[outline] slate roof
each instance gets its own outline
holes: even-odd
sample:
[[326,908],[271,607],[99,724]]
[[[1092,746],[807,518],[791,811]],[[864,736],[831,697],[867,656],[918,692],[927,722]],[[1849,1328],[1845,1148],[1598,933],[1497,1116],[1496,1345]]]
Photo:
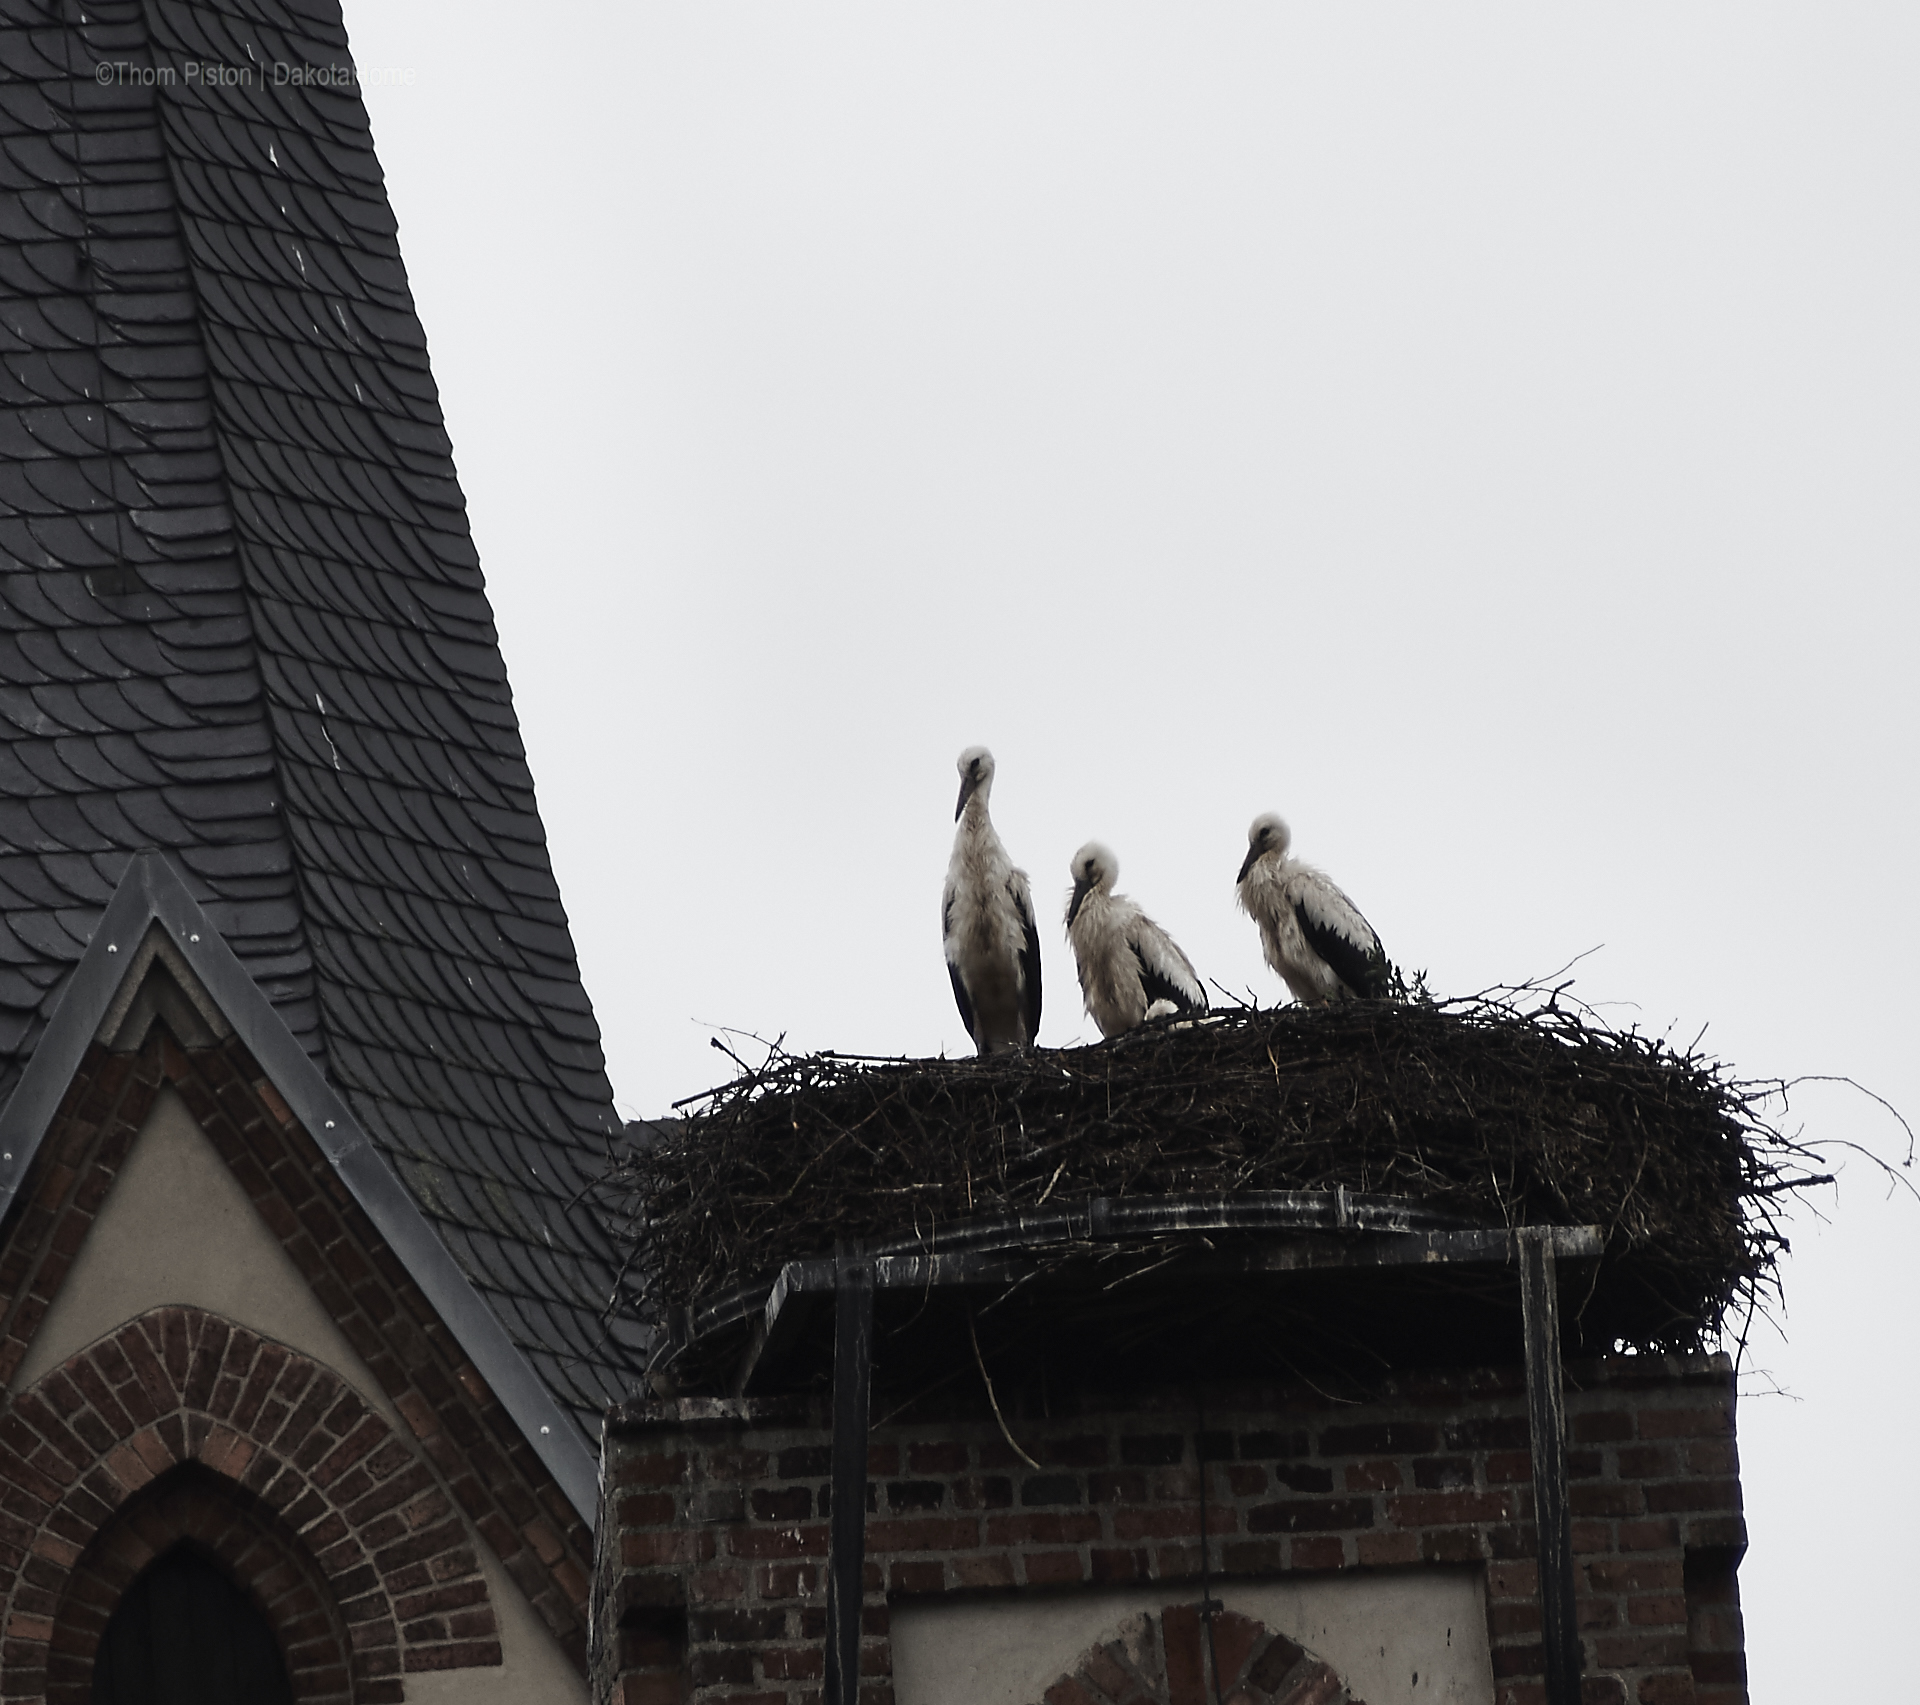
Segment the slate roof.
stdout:
[[[555,883],[487,598],[370,134],[334,0],[88,0],[0,0],[0,873],[0,1097],[11,1091],[131,854],[164,851],[258,984],[385,1154],[515,1342],[596,1437],[602,1404],[630,1393],[638,1344],[608,1340],[598,1317],[613,1282],[612,1241],[577,1197],[618,1130],[596,1027]],[[274,67],[324,68],[337,86],[279,72]]]

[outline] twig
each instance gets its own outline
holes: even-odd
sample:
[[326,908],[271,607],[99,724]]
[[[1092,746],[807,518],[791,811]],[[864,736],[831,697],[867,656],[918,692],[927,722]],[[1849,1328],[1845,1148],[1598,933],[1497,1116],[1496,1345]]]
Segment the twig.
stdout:
[[992,1380],[986,1369],[974,1325],[973,1315],[969,1310],[968,1317],[969,1336],[976,1362],[995,1418],[1006,1441],[1017,1457],[1029,1467],[1037,1471],[1042,1467],[1015,1440],[998,1403]]

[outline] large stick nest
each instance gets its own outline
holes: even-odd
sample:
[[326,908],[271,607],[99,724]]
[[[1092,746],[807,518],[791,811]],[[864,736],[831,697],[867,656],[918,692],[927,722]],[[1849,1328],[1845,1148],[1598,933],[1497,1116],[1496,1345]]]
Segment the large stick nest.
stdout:
[[1698,1349],[1770,1292],[1785,1243],[1775,1212],[1782,1192],[1810,1182],[1810,1156],[1760,1117],[1781,1085],[1738,1080],[1723,1064],[1639,1033],[1614,1031],[1544,991],[1522,997],[1224,1011],[1199,1024],[1154,1024],[1102,1045],[972,1059],[883,1061],[767,1050],[766,1061],[704,1096],[686,1120],[663,1121],[621,1158],[609,1180],[628,1237],[632,1286],[658,1321],[846,1241],[938,1236],[966,1220],[1082,1198],[1345,1189],[1406,1198],[1476,1225],[1601,1225],[1608,1245],[1577,1334],[1590,1347]]

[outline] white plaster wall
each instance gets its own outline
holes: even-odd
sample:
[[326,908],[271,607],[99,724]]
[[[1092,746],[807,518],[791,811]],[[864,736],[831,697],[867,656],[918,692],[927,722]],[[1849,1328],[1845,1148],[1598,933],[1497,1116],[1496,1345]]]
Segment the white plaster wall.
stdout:
[[402,1419],[352,1345],[319,1301],[176,1092],[163,1086],[76,1260],[13,1379],[13,1390],[23,1389],[76,1352],[149,1309],[166,1304],[187,1305],[222,1315],[332,1368],[404,1433]]
[[[1337,1669],[1353,1695],[1371,1705],[1489,1705],[1495,1695],[1486,1632],[1483,1576],[1479,1570],[1436,1569],[1393,1574],[1214,1584],[1225,1607],[1286,1634]],[[1198,1591],[1165,1586],[913,1605],[896,1608],[891,1620],[895,1687],[899,1705],[1030,1705],[1089,1648],[1112,1638],[1127,1616],[1198,1598]]]
[[[169,1304],[190,1306],[223,1316],[323,1363],[356,1388],[405,1439],[411,1436],[399,1413],[253,1205],[177,1093],[163,1087],[11,1385],[20,1391],[78,1351],[152,1308]],[[586,1705],[588,1691],[531,1605],[471,1526],[468,1534],[487,1576],[505,1660],[502,1666],[406,1677],[408,1701],[471,1701],[475,1705]]]

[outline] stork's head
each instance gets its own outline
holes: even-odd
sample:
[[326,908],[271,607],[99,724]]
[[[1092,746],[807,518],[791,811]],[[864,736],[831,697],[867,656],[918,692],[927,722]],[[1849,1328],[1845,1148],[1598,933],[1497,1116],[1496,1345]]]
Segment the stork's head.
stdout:
[[1284,820],[1275,813],[1265,813],[1253,820],[1248,833],[1248,851],[1239,872],[1236,882],[1244,882],[1255,863],[1269,854],[1284,858],[1290,845],[1290,830]]
[[984,802],[990,791],[995,766],[991,752],[983,746],[973,746],[962,752],[957,761],[961,782],[955,817],[957,822],[969,800],[976,792],[980,794]]
[[1084,901],[1091,892],[1111,893],[1118,874],[1117,857],[1101,843],[1089,841],[1074,855],[1070,867],[1073,878],[1073,887],[1066,915],[1066,923],[1070,929]]

